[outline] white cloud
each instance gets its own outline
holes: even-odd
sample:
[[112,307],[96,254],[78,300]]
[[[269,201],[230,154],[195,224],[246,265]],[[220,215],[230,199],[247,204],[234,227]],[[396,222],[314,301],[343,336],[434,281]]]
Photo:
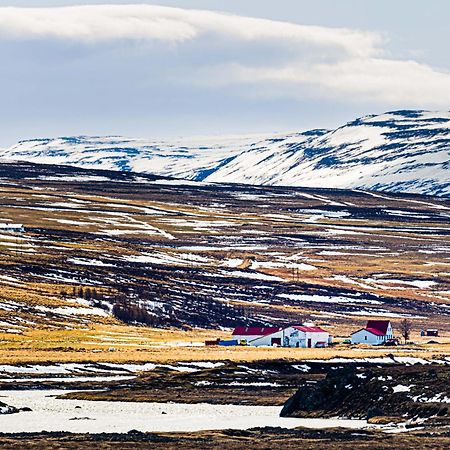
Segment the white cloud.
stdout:
[[178,20],[174,14],[164,14],[165,9],[151,6],[119,6],[110,5],[106,6],[83,6],[52,8],[28,8],[6,7],[0,8],[0,33],[5,38],[49,38],[68,39],[92,42],[117,39],[150,39],[176,42],[194,38],[197,31],[193,26],[186,21]]
[[203,10],[195,10],[149,5],[88,5],[82,6],[47,8],[32,8],[0,7],[0,32],[3,37],[15,38],[20,37],[30,38],[49,37],[61,39],[70,39],[93,42],[97,41],[121,39],[154,40],[173,42],[181,42],[212,35],[218,35],[248,41],[268,40],[294,44],[302,44],[339,49],[351,55],[370,55],[378,51],[377,46],[382,39],[378,34],[341,28],[331,28],[315,26],[303,26],[298,24],[261,19]]
[[349,58],[330,63],[309,63],[295,62],[276,68],[271,67],[255,68],[238,65],[233,65],[221,68],[222,77],[218,74],[214,77],[209,74],[208,78],[214,82],[227,84],[230,80],[240,83],[271,83],[272,87],[270,91],[272,95],[277,85],[282,86],[279,91],[286,95],[299,98],[312,97],[320,98],[331,97],[349,102],[373,102],[396,107],[418,107],[422,108],[443,107],[447,109],[450,102],[450,74],[436,70],[424,64],[409,60],[397,60],[381,58]]
[[[53,8],[28,8],[0,7],[0,40],[23,39],[52,39],[77,41],[94,44],[99,42],[122,40],[153,41],[160,44],[177,45],[183,52],[183,44],[192,43],[197,46],[197,57],[189,70],[180,71],[183,75],[174,74],[172,82],[203,84],[214,86],[245,84],[253,87],[255,92],[298,98],[318,98],[329,97],[346,102],[371,102],[397,107],[446,107],[450,101],[450,74],[412,60],[402,60],[389,57],[386,47],[386,37],[378,33],[340,28],[309,26],[202,10],[195,10],[147,5],[91,5]],[[228,42],[235,50],[237,42],[239,52],[227,52],[221,61],[221,52],[224,47]],[[214,61],[200,58],[206,46],[215,56]],[[260,57],[255,62],[255,51]]]

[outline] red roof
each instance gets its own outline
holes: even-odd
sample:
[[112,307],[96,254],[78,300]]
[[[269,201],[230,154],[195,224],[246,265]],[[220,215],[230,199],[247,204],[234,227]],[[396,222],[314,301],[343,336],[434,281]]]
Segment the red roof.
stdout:
[[388,320],[368,320],[366,328],[363,328],[352,333],[352,335],[355,334],[360,331],[364,330],[368,332],[377,336],[384,336],[387,334],[387,330],[390,323],[390,321]]
[[[374,333],[375,334],[382,335],[386,335],[390,321],[388,320],[369,320],[366,325],[366,329]],[[374,330],[377,332],[372,331]]]
[[280,327],[236,327],[234,331],[233,330],[233,335],[244,336],[262,336],[274,333],[282,330],[284,328]]
[[316,333],[318,333],[327,332],[319,327],[300,326],[293,326],[293,328],[303,332]]
[[382,332],[374,328],[365,328],[365,331],[367,331],[375,335],[380,336],[385,336],[385,333]]

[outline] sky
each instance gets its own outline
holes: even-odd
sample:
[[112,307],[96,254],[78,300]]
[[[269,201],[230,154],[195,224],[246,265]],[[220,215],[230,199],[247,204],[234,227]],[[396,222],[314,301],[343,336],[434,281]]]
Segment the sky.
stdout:
[[265,133],[336,127],[361,116],[399,109],[450,110],[450,58],[447,47],[450,37],[450,2],[446,0],[379,0],[375,1],[347,0],[161,0],[155,3],[120,0],[71,0],[0,0],[0,147],[6,147],[22,139],[76,135],[123,135],[131,137],[158,138],[177,136]]

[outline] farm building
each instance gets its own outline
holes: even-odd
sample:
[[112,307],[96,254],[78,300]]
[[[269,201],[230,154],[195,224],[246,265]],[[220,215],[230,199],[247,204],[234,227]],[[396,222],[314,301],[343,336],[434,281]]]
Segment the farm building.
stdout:
[[322,347],[328,346],[331,342],[331,338],[328,332],[318,327],[308,324],[303,325],[295,325],[287,327],[237,327],[233,333],[233,338],[240,342],[245,341],[247,345],[258,346],[272,346],[295,347],[307,348]]
[[369,320],[365,328],[359,330],[354,332],[351,336],[351,340],[352,344],[362,344],[377,345],[383,345],[387,341],[393,338],[393,331],[391,323],[389,320]]
[[439,335],[439,331],[436,329],[427,329],[426,332],[426,336],[438,337]]
[[283,329],[282,327],[236,327],[233,333],[233,338],[239,342],[243,342],[244,341],[248,344],[257,339],[267,338],[267,343],[259,345],[281,345],[281,336],[280,334]]
[[421,330],[421,336],[428,336],[437,337],[439,336],[439,332],[438,329],[427,329],[425,330]]

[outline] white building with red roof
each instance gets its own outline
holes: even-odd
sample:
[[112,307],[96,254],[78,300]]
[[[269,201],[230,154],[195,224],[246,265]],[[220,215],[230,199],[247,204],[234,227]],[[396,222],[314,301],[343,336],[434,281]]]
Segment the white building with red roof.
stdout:
[[233,333],[233,338],[241,343],[244,342],[248,345],[257,346],[271,346],[294,347],[304,348],[327,347],[331,342],[331,338],[328,332],[319,327],[317,327],[312,324],[306,324],[302,325],[295,325],[287,327],[236,327]]
[[233,332],[233,338],[241,343],[245,341],[245,343],[249,344],[254,341],[266,337],[269,339],[269,343],[265,345],[281,345],[281,335],[279,335],[283,329],[282,327],[236,327]]
[[391,323],[389,320],[368,320],[366,327],[354,332],[351,336],[351,340],[352,344],[360,344],[379,345],[383,345],[387,341],[393,338],[393,331]]

